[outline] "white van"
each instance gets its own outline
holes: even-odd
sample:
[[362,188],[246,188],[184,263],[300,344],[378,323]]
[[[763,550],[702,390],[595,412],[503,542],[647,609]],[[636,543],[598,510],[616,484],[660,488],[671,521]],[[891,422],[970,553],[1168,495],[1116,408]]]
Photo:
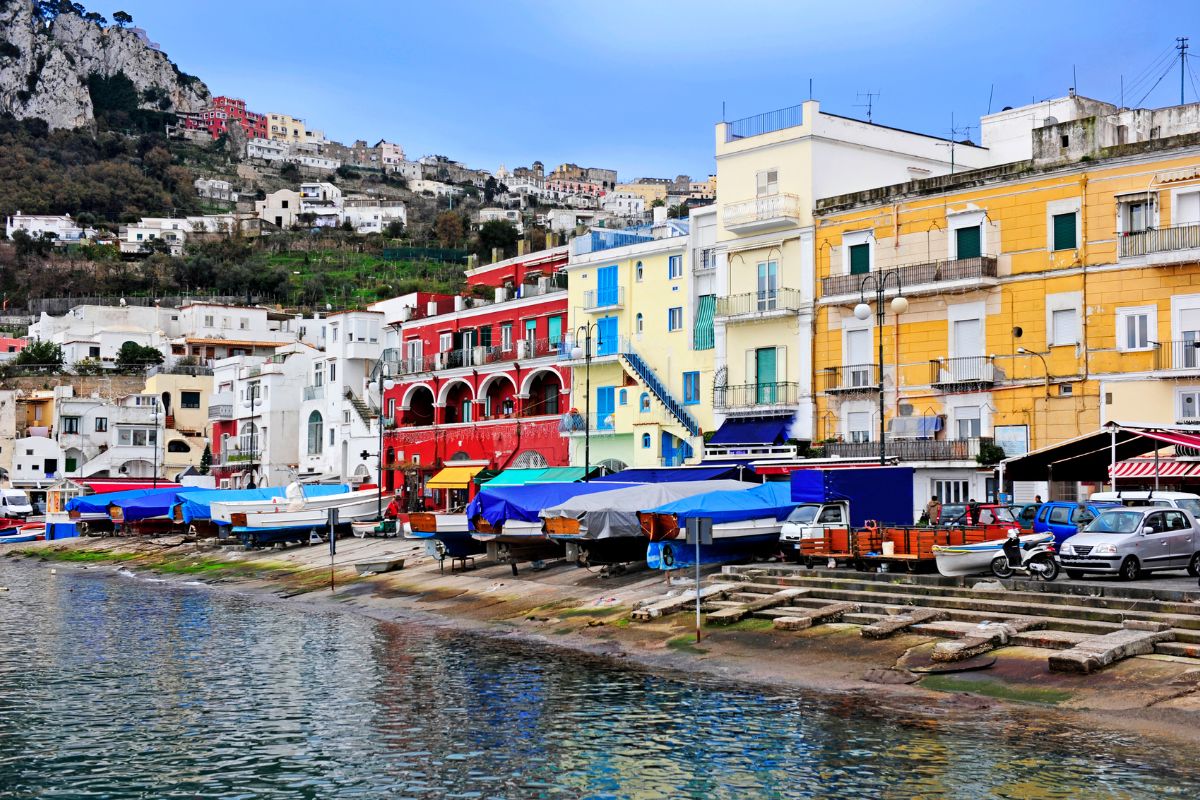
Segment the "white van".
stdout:
[[1105,502],[1120,503],[1127,507],[1161,507],[1180,508],[1189,512],[1195,518],[1200,519],[1200,495],[1183,492],[1138,490],[1134,491],[1121,490],[1119,491],[1097,492],[1090,496],[1089,501],[1094,503]]
[[32,504],[27,494],[23,491],[18,489],[5,488],[0,490],[0,516],[8,518],[19,518],[24,519],[33,514]]

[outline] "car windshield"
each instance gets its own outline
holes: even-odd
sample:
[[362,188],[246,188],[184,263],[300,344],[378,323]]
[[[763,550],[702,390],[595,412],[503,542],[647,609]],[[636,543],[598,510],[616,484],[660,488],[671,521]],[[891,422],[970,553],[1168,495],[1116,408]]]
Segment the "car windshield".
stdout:
[[948,504],[943,506],[941,513],[941,520],[952,520],[964,515],[966,511],[966,506],[962,504]]
[[1181,508],[1190,512],[1193,517],[1200,518],[1200,500],[1196,499],[1178,499],[1176,502],[1177,507]]
[[806,524],[814,522],[818,509],[821,507],[817,505],[802,505],[795,508],[789,515],[786,521],[790,523]]
[[1104,511],[1085,528],[1083,532],[1092,533],[1118,533],[1123,534],[1132,533],[1138,530],[1143,516],[1141,512],[1134,511]]
[[8,500],[20,503],[28,502],[27,497],[23,492],[5,491],[4,495]]

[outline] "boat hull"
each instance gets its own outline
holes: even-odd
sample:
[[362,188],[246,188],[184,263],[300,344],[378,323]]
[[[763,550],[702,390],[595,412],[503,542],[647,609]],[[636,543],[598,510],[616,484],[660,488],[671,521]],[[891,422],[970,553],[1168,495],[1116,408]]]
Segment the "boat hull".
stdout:
[[315,508],[307,504],[303,510],[289,511],[284,507],[277,510],[246,513],[244,522],[239,519],[237,529],[264,529],[269,530],[323,528],[327,526],[328,514],[331,509],[336,509],[339,525],[377,517],[379,500],[378,494],[371,492],[356,492],[349,494],[362,496],[333,495],[327,496],[341,499],[337,502],[327,502]]
[[[728,563],[772,554],[778,551],[778,537],[783,524],[773,518],[765,518],[713,525],[713,544],[700,545],[700,564]],[[647,549],[646,559],[649,567],[653,569],[667,570],[696,565],[696,547],[688,544],[682,535],[665,541],[651,542]]]
[[434,530],[421,530],[411,529],[406,531],[405,538],[425,541],[428,554],[440,560],[446,558],[464,558],[483,554],[486,550],[486,545],[474,538],[469,530],[466,514],[440,514],[432,516]]
[[[942,576],[957,577],[989,573],[992,560],[1002,553],[1005,539],[1001,538],[970,545],[936,545],[932,547],[938,571]],[[1041,534],[1027,534],[1019,537],[1023,545],[1053,541],[1053,534]]]
[[564,546],[568,559],[576,561],[583,565],[606,565],[645,561],[647,556],[647,541],[645,536],[629,537],[613,537],[602,539],[589,539],[580,535],[563,535],[549,537],[554,541]]

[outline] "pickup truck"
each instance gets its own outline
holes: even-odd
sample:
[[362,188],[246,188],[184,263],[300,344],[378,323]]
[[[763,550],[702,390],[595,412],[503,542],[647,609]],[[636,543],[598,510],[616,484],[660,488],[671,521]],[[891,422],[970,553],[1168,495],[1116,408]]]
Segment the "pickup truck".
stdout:
[[900,526],[913,524],[913,470],[909,467],[841,467],[829,468],[799,469],[792,473],[792,500],[799,503],[785,521],[780,534],[780,540],[784,550],[799,550],[801,540],[824,537],[829,530],[861,527],[869,520]]

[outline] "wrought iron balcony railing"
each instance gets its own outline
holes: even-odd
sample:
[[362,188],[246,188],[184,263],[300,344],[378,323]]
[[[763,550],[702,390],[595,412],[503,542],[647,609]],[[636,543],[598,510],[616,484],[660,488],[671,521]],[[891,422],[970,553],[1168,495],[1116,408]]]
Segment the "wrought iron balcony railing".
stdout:
[[714,388],[714,408],[721,410],[745,408],[790,406],[798,404],[799,384],[795,382],[765,382],[761,383],[727,386],[718,386]]
[[[900,461],[948,461],[973,460],[979,455],[981,444],[994,442],[989,436],[963,439],[898,439],[889,436],[885,442],[886,457],[896,458]],[[879,454],[879,442],[875,441],[827,443],[819,446],[824,450],[824,456],[848,458],[877,458]]]
[[[913,264],[894,268],[898,275],[905,294],[919,294],[922,286],[931,286],[952,281],[965,281],[997,278],[997,258],[987,255],[972,258],[943,260]],[[858,296],[865,274],[843,274],[829,276],[822,279],[822,297],[849,295]]]
[[1133,257],[1165,252],[1188,250],[1200,248],[1200,224],[1184,224],[1122,234],[1118,237],[1118,257]]

